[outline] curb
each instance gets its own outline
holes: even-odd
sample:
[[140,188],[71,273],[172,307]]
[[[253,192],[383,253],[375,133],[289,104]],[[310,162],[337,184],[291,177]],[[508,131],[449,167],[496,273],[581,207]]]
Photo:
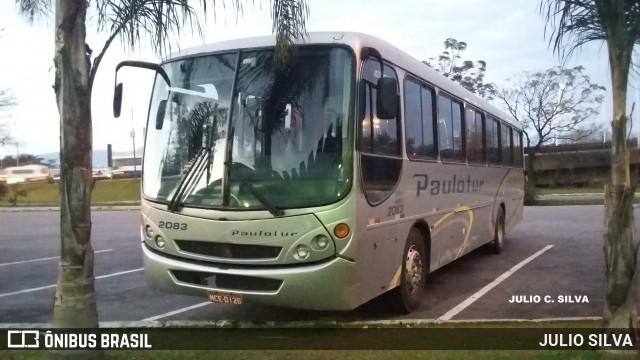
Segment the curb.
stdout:
[[[291,328],[330,327],[361,328],[386,326],[407,327],[440,324],[465,324],[510,322],[534,324],[544,322],[563,322],[596,321],[602,320],[602,317],[567,317],[561,318],[519,319],[480,319],[458,320],[417,319],[395,320],[360,321],[345,322],[337,321],[282,321],[252,322],[228,320],[206,321],[117,321],[99,322],[99,328],[150,328],[173,327],[204,327],[227,328]],[[51,323],[0,323],[0,329],[10,329],[15,328],[36,329],[51,328]]]
[[[17,206],[15,207],[0,207],[0,212],[47,212],[60,211],[60,206],[37,206],[25,207]],[[142,208],[138,205],[133,206],[129,205],[102,205],[100,206],[91,206],[91,211],[130,211],[139,210]]]
[[[558,193],[556,194],[548,194],[536,195],[536,198],[540,199],[545,198],[566,197],[586,197],[597,198],[604,197],[605,193]],[[640,193],[636,192],[633,197],[640,197]]]

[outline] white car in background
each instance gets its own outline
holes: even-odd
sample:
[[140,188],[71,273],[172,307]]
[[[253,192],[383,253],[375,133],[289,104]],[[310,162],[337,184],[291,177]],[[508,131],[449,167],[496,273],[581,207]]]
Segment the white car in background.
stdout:
[[47,182],[51,180],[51,178],[48,167],[43,165],[26,165],[24,166],[9,167],[4,170],[5,181],[9,184],[29,182]]

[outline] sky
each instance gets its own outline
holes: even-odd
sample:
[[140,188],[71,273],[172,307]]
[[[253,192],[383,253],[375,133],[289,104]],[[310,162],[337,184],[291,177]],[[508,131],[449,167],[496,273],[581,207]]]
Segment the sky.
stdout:
[[[544,21],[538,10],[539,0],[405,0],[392,2],[375,0],[308,0],[310,10],[307,31],[358,31],[380,37],[422,61],[438,55],[444,50],[443,43],[447,37],[468,43],[467,49],[462,55],[463,59],[487,61],[486,81],[501,84],[505,79],[526,71],[543,71],[561,63],[549,47],[544,31]],[[53,62],[54,52],[53,15],[30,23],[20,16],[14,1],[4,0],[0,6],[0,50],[0,89],[10,88],[17,105],[0,115],[10,126],[13,135],[18,141],[20,153],[39,154],[59,151],[59,117],[52,87],[54,75]],[[93,90],[92,110],[94,150],[106,149],[112,143],[114,151],[130,151],[134,146],[140,149],[153,78],[153,72],[137,69],[122,69],[117,80],[125,82],[122,117],[115,119],[112,114],[112,103],[115,66],[122,60],[140,60],[157,62],[161,60],[144,42],[132,50],[115,41],[107,52],[98,70]],[[187,30],[179,39],[180,48],[185,48],[218,41],[272,33],[269,0],[245,1],[244,13],[236,19],[236,14],[229,9],[225,12],[219,0],[215,15],[210,11],[203,24],[204,38]],[[582,65],[592,81],[611,89],[606,49],[602,43],[591,43],[575,53],[568,62],[568,66]],[[87,42],[95,54],[99,52],[108,34],[97,32],[94,21],[90,19]],[[16,155],[16,145],[0,147],[0,156]],[[611,113],[611,96],[608,90],[603,108],[606,114]],[[135,139],[130,137],[133,128]]]

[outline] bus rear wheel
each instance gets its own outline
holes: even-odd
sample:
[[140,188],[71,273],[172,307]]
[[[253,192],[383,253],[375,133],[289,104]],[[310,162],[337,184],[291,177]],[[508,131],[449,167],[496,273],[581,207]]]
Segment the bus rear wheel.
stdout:
[[494,239],[491,241],[490,246],[491,251],[495,254],[500,254],[502,251],[504,246],[505,230],[505,225],[504,212],[501,207],[496,218],[495,228],[495,232]]
[[425,282],[428,261],[422,234],[417,228],[411,229],[406,241],[401,267],[400,285],[393,290],[391,299],[394,309],[402,313],[409,313],[418,309],[424,294]]

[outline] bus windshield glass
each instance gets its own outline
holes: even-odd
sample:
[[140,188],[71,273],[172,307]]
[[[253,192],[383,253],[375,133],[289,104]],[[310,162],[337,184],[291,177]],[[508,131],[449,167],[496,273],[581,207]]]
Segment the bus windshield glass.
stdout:
[[188,58],[167,63],[163,66],[171,81],[171,86],[158,76],[155,83],[150,109],[144,156],[143,193],[149,199],[166,203],[178,202],[180,206],[235,210],[286,209],[330,204],[344,197],[351,187],[352,165],[352,143],[349,131],[352,113],[354,68],[353,55],[345,48],[321,46],[298,47],[284,63],[275,62],[272,50],[248,50]]

